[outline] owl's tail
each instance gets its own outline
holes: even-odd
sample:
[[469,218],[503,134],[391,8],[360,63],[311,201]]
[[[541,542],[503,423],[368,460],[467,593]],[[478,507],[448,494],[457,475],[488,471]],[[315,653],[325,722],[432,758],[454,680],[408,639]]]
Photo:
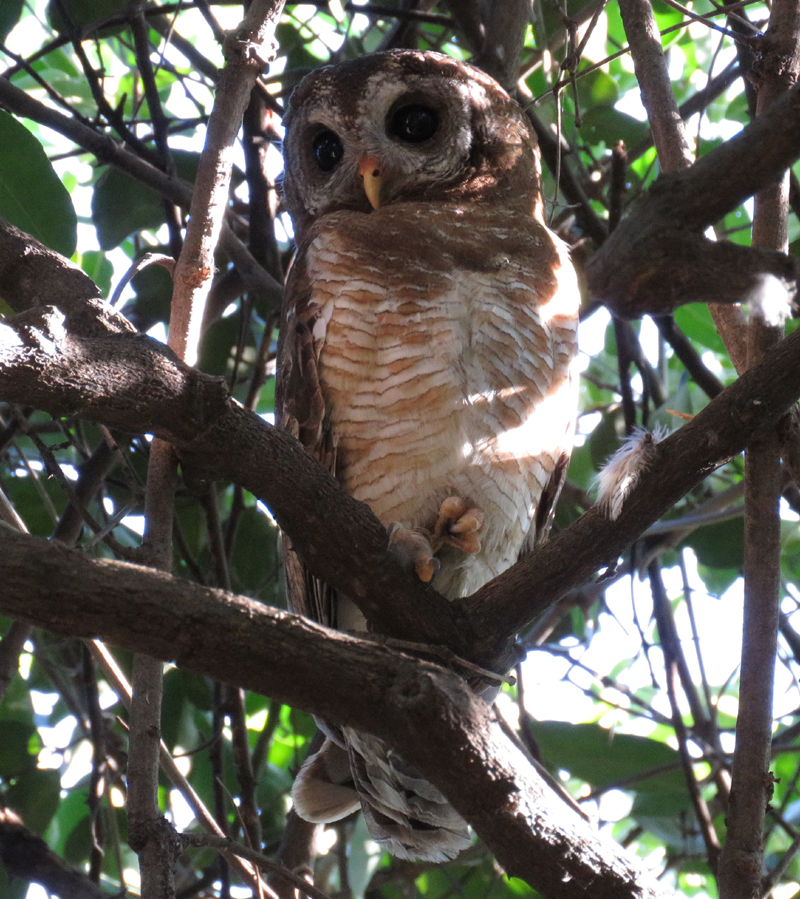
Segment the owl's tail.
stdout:
[[327,738],[320,750],[306,760],[295,780],[292,792],[295,810],[300,817],[316,823],[328,823],[347,816],[361,806],[371,836],[392,854],[402,859],[441,862],[451,859],[471,844],[467,824],[448,803],[442,794],[402,761],[388,745],[377,738],[346,728],[342,732],[346,750]]

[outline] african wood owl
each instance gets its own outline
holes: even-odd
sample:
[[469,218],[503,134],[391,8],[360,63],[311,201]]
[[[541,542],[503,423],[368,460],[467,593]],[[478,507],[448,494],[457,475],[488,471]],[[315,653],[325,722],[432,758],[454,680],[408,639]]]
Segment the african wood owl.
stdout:
[[[390,544],[448,599],[469,594],[513,564],[521,554],[545,537],[571,449],[576,403],[571,365],[576,349],[578,289],[566,249],[543,223],[537,147],[523,111],[492,79],[473,67],[437,53],[392,50],[321,69],[307,76],[294,92],[286,118],[284,194],[294,226],[298,253],[288,278],[279,349],[277,399],[279,421],[327,466],[354,497],[368,504],[391,533]],[[322,724],[328,739],[300,770],[292,795],[298,815],[311,821],[332,822],[362,807],[372,836],[397,856],[438,861],[453,857],[470,843],[466,825],[440,794],[382,742],[365,734]],[[365,630],[365,622],[352,602],[311,578],[285,541],[290,608],[333,627]]]

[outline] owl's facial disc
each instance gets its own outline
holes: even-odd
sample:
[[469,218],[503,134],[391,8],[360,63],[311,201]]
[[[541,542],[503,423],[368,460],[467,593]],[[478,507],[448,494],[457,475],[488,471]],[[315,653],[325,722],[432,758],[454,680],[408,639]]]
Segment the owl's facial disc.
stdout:
[[480,71],[439,54],[410,51],[393,51],[346,62],[311,74],[296,90],[286,121],[284,193],[298,233],[320,215],[341,210],[368,213],[402,203],[466,202],[493,201],[502,193],[506,201],[532,206],[538,187],[534,144],[520,109],[498,85]]

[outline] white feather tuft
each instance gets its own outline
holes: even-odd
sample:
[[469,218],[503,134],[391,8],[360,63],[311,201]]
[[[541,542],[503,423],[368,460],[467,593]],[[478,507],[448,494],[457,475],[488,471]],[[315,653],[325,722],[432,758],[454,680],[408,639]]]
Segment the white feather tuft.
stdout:
[[779,278],[771,274],[764,274],[758,277],[756,285],[749,298],[750,307],[752,316],[762,319],[768,326],[777,327],[782,327],[791,315],[791,294],[786,284]]
[[635,428],[622,445],[608,460],[597,476],[598,492],[597,504],[601,512],[612,521],[616,520],[620,514],[625,501],[638,482],[641,475],[652,461],[655,445],[667,435],[667,429],[657,424],[652,433],[641,427]]

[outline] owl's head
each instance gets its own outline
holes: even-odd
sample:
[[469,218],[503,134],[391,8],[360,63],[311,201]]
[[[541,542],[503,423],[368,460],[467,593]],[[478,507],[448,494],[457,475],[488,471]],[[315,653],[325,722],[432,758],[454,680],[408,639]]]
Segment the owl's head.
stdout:
[[286,117],[284,194],[299,240],[309,223],[325,213],[346,209],[368,213],[374,208],[409,202],[496,203],[533,214],[539,198],[538,159],[535,138],[521,109],[493,79],[474,67],[438,53],[399,50],[380,53],[317,70],[305,78],[293,93]]

